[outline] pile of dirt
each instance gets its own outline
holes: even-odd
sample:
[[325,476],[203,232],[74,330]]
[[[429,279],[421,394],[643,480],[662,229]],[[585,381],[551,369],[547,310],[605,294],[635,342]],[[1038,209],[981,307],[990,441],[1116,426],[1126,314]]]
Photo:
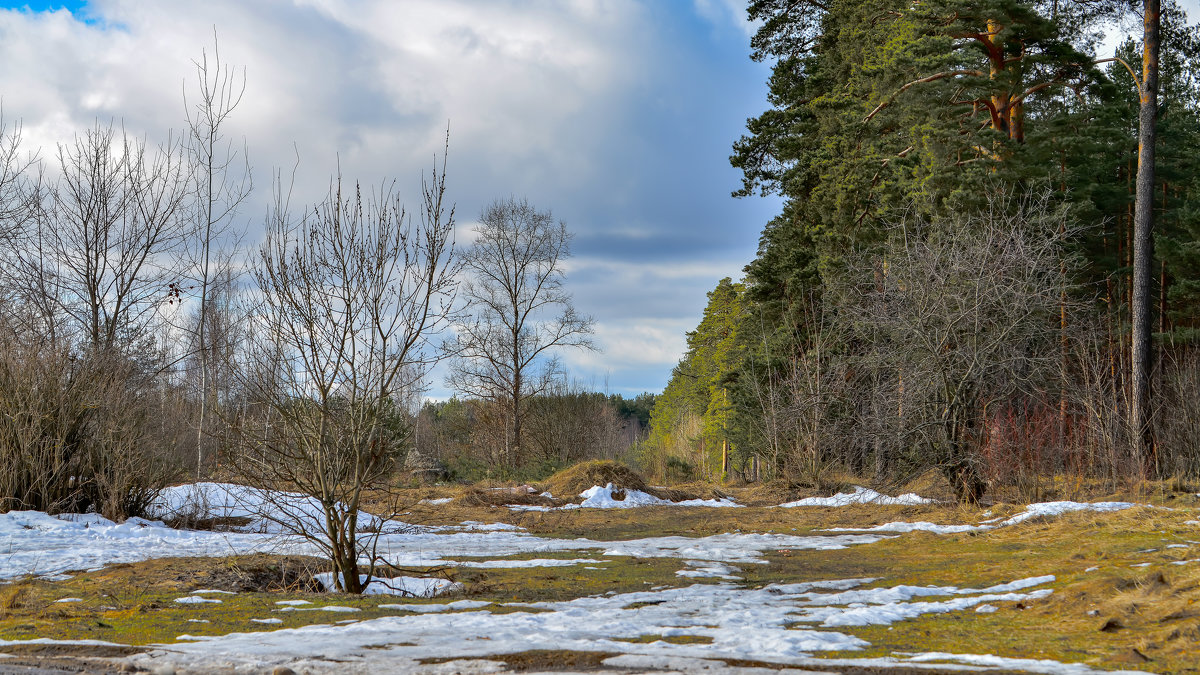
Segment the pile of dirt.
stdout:
[[606,486],[610,483],[618,490],[636,490],[660,496],[649,486],[641,475],[627,466],[618,462],[607,460],[593,460],[578,464],[558,472],[545,481],[542,486],[545,490],[558,497],[569,499],[574,499],[582,492],[595,486]]
[[312,575],[329,570],[329,563],[319,558],[304,556],[284,556],[265,554],[252,554],[222,558],[171,558],[110,565],[87,577],[106,587],[140,587],[157,590],[185,591],[201,588],[236,592],[315,592],[321,590]]
[[541,484],[543,489],[558,497],[578,501],[578,494],[595,486],[604,487],[611,483],[614,489],[613,499],[622,500],[626,491],[634,490],[646,493],[658,498],[675,502],[698,499],[722,499],[731,496],[706,483],[690,483],[671,487],[651,486],[638,472],[623,464],[609,460],[593,460],[574,465],[555,474]]
[[772,480],[754,483],[737,491],[737,497],[738,502],[747,506],[773,506],[794,501],[800,497],[799,491],[794,487],[783,481]]
[[949,503],[954,503],[956,498],[953,488],[943,472],[937,469],[929,469],[899,486],[896,490],[897,494],[904,493],[914,493],[926,498]]
[[441,461],[431,456],[421,453],[414,448],[409,450],[405,458],[403,468],[415,479],[422,483],[429,484],[445,480],[449,475],[447,468]]

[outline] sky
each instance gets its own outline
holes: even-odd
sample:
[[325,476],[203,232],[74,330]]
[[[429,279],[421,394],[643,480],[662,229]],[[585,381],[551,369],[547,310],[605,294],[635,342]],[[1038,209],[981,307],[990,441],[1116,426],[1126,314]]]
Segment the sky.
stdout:
[[[92,0],[85,2],[0,2],[0,91],[5,119],[23,124],[25,146],[51,158],[57,145],[91,124],[117,121],[130,133],[158,142],[184,126],[184,92],[195,76],[193,61],[212,51],[215,29],[223,63],[246,68],[246,95],[228,122],[230,136],[247,147],[256,189],[238,217],[254,241],[262,230],[273,170],[297,168],[292,202],[309,203],[321,199],[337,166],[345,178],[373,186],[392,178],[408,206],[417,207],[422,172],[429,173],[449,125],[448,196],[456,205],[462,244],[485,206],[498,198],[521,197],[565,222],[574,236],[566,281],[578,312],[594,317],[599,351],[562,354],[570,375],[588,387],[625,395],[661,391],[686,348],[685,332],[697,326],[709,292],[723,276],[738,278],[754,254],[762,227],[781,208],[777,198],[731,198],[741,179],[727,160],[748,119],[765,109],[768,66],[749,60],[750,26],[741,0],[570,0],[538,2],[515,0],[205,0]],[[435,372],[428,395],[442,399],[450,393]],[[1193,18],[1199,0],[1186,0]]]
[[[343,176],[371,185],[392,178],[405,202],[415,208],[423,170],[428,175],[449,124],[448,198],[456,204],[462,243],[485,205],[499,198],[522,198],[566,223],[574,238],[565,281],[578,311],[594,317],[599,351],[562,354],[571,376],[593,388],[624,394],[661,390],[686,347],[684,333],[697,325],[709,292],[723,276],[737,277],[754,253],[761,228],[779,210],[778,202],[763,198],[733,199],[741,175],[728,164],[732,144],[743,132],[745,120],[764,109],[768,68],[748,59],[750,27],[736,0],[569,2],[422,0],[167,1],[95,0],[84,3],[12,3],[0,16],[0,87],[5,117],[23,123],[25,145],[51,158],[56,145],[96,121],[118,120],[131,133],[159,141],[184,124],[183,92],[204,49],[211,53],[215,26],[222,62],[246,68],[246,96],[229,121],[230,136],[246,139],[256,190],[241,215],[253,239],[261,232],[274,168],[289,172],[299,157],[293,203],[320,200],[339,161]],[[429,395],[445,397],[443,382],[435,376]]]

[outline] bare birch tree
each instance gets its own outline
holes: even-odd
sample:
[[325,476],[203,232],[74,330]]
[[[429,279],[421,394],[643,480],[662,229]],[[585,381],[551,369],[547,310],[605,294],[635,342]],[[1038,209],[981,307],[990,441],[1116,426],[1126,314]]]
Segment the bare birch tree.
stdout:
[[451,348],[456,355],[448,379],[450,386],[464,394],[497,402],[506,409],[508,422],[505,462],[515,465],[522,460],[523,416],[528,400],[553,385],[557,350],[564,348],[596,349],[591,339],[595,321],[577,313],[564,286],[564,261],[569,255],[570,236],[563,221],[555,221],[550,211],[539,211],[524,200],[509,199],[496,201],[484,209],[475,242],[463,254],[463,266],[471,275],[462,288],[472,319],[455,325],[456,339]]
[[[195,320],[189,328],[193,336],[193,362],[197,371],[199,407],[196,435],[196,477],[200,476],[204,458],[205,426],[213,396],[212,383],[215,379],[213,357],[226,350],[227,345],[212,345],[210,330],[214,318],[209,316],[216,304],[212,299],[215,280],[220,279],[227,289],[234,284],[231,247],[240,239],[241,232],[236,231],[234,221],[239,209],[251,193],[252,183],[246,147],[239,152],[227,137],[224,128],[228,119],[239,105],[245,90],[246,78],[244,67],[240,73],[221,61],[215,30],[212,55],[203,50],[199,60],[194,62],[196,98],[189,102],[186,87],[184,93],[189,136],[187,149],[193,183],[193,231],[188,251],[199,299]],[[220,336],[229,337],[227,330]]]

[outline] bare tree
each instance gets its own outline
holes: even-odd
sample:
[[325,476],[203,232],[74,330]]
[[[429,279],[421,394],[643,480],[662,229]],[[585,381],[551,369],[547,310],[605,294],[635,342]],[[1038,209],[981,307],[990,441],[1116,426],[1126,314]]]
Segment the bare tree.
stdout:
[[[189,105],[186,88],[184,94],[189,140],[187,147],[193,179],[193,232],[189,249],[199,300],[196,319],[192,326],[195,362],[198,377],[199,413],[196,432],[196,474],[198,479],[202,468],[206,418],[212,402],[213,357],[225,351],[226,345],[211,346],[209,311],[215,306],[210,300],[215,279],[221,278],[226,288],[233,283],[232,253],[222,247],[235,245],[241,233],[234,230],[234,217],[253,189],[246,148],[239,153],[225,136],[224,125],[241,101],[246,85],[245,68],[238,72],[221,61],[215,30],[211,61],[207,51],[202,52],[200,60],[194,62],[197,94],[195,102]],[[220,337],[229,338],[227,330]]]
[[32,218],[35,213],[33,199],[36,193],[28,183],[29,175],[37,163],[36,156],[21,156],[22,129],[20,125],[10,127],[5,121],[0,111],[0,252],[4,243],[12,241]]
[[[285,199],[278,194],[253,274],[261,297],[260,323],[263,339],[247,389],[262,413],[241,418],[235,426],[243,450],[236,468],[255,487],[294,490],[320,503],[322,520],[316,524],[299,515],[280,524],[312,541],[330,555],[339,591],[359,593],[370,583],[380,559],[375,553],[381,524],[394,514],[385,512],[377,523],[359,523],[365,490],[389,491],[397,459],[407,442],[408,420],[400,404],[422,370],[440,357],[430,340],[450,321],[456,284],[453,257],[453,208],[444,207],[444,160],[441,174],[435,169],[431,183],[423,183],[424,208],[418,225],[413,223],[388,184],[367,198],[357,188],[350,194],[343,193],[340,177],[331,187],[329,195],[297,221],[289,215]],[[362,561],[366,560],[365,578],[359,578]]]
[[877,382],[897,382],[890,390],[890,404],[870,406],[887,416],[873,431],[888,435],[890,444],[898,439],[921,454],[919,461],[941,467],[961,501],[976,501],[986,488],[976,449],[986,441],[988,420],[998,406],[1013,402],[1054,399],[1061,382],[1060,312],[1082,313],[1081,305],[1071,300],[1071,259],[1065,248],[1073,229],[1062,225],[1067,216],[1047,195],[1021,198],[1003,194],[992,199],[983,212],[945,221],[905,223],[898,229],[880,278],[871,271],[881,268],[875,256],[862,256],[854,265],[861,283],[849,290],[844,315],[856,340],[867,346],[859,363],[877,373]]
[[570,236],[563,221],[555,221],[550,211],[538,211],[525,200],[508,199],[495,201],[483,210],[475,243],[463,254],[463,265],[472,277],[462,287],[472,318],[455,326],[456,338],[451,347],[456,355],[448,379],[450,386],[467,395],[494,401],[505,407],[510,426],[506,431],[507,461],[514,465],[522,460],[522,423],[527,401],[552,385],[557,364],[556,351],[568,347],[595,349],[592,339],[594,320],[576,313],[569,294],[564,290],[564,260],[568,257]]
[[13,255],[19,290],[28,307],[36,307],[53,340],[76,340],[103,351],[123,347],[146,335],[160,305],[167,299],[186,229],[179,210],[186,194],[186,179],[179,144],[171,140],[155,150],[110,126],[96,125],[57,150],[60,179],[41,195],[35,224],[23,235]]

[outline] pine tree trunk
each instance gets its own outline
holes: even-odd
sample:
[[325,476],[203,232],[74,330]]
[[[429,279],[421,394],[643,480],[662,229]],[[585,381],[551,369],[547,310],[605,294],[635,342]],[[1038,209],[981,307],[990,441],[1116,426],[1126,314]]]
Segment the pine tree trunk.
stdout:
[[1139,115],[1139,149],[1135,199],[1131,381],[1130,423],[1135,454],[1142,462],[1146,475],[1156,473],[1156,460],[1150,425],[1151,402],[1150,381],[1153,359],[1151,339],[1151,280],[1153,249],[1152,231],[1155,172],[1155,156],[1160,15],[1159,0],[1144,0],[1144,19],[1143,77],[1141,85]]

